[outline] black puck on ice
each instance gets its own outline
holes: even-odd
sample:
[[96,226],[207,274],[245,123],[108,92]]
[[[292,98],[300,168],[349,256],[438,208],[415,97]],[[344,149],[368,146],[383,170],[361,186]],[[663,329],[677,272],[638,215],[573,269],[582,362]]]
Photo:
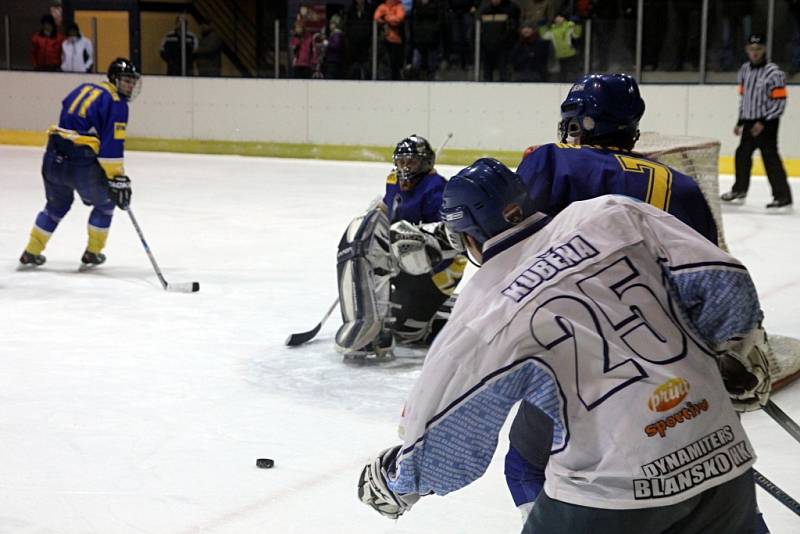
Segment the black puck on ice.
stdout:
[[257,467],[265,469],[272,468],[274,465],[274,460],[267,458],[259,458],[256,462]]

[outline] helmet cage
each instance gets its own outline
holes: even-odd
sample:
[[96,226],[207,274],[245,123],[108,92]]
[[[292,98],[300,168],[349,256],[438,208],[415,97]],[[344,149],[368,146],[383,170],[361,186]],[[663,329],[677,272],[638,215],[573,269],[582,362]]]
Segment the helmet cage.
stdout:
[[[140,94],[142,81],[140,73],[132,62],[124,58],[117,58],[110,65],[107,72],[108,80],[114,85],[118,92],[129,101],[134,100]],[[121,83],[122,80],[132,83],[130,90],[123,90]]]
[[419,179],[430,173],[434,166],[435,160],[435,154],[427,140],[417,135],[412,135],[400,141],[397,145],[394,151],[392,160],[395,168],[395,172],[401,186],[408,187],[413,187]]

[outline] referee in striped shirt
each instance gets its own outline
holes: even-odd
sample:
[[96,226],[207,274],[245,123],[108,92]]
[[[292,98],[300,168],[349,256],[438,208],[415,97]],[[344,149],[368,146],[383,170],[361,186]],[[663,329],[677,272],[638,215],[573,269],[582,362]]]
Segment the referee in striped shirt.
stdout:
[[720,196],[723,201],[742,203],[747,195],[750,182],[753,151],[760,149],[769,182],[772,190],[773,200],[766,207],[769,212],[789,211],[793,202],[785,170],[777,148],[777,137],[780,117],[785,108],[787,94],[786,85],[786,76],[775,63],[767,62],[765,41],[762,35],[753,34],[749,38],[745,49],[749,59],[740,69],[738,75],[738,91],[741,96],[740,100],[738,121],[734,131],[735,136],[741,135],[740,143],[735,154],[735,164],[736,178],[732,190]]

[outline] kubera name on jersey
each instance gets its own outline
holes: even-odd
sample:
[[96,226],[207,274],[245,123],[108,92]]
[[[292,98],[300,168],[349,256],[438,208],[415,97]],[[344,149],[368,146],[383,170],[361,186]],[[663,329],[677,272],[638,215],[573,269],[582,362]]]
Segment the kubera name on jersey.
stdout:
[[531,293],[544,282],[550,280],[563,271],[577,266],[586,260],[598,255],[597,249],[581,236],[575,236],[566,243],[551,248],[537,256],[538,260],[517,277],[510,285],[503,289],[501,293],[517,302],[519,302]]

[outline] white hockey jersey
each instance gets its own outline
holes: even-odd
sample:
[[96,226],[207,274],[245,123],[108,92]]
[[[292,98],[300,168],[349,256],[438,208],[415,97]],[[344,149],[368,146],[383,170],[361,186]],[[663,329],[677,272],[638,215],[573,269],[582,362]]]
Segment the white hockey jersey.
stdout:
[[551,498],[580,505],[611,509],[644,508],[674,504],[746,472],[756,457],[727,395],[716,365],[714,347],[733,336],[747,333],[757,326],[762,317],[754,285],[743,265],[669,214],[628,197],[608,196],[572,204],[551,221],[540,213],[485,243],[484,263],[460,295],[450,319],[433,344],[405,406],[401,422],[402,447],[388,485],[397,494],[445,494],[469,484],[484,473],[495,451],[499,432],[512,406],[523,397],[554,419],[554,437],[544,490]]

